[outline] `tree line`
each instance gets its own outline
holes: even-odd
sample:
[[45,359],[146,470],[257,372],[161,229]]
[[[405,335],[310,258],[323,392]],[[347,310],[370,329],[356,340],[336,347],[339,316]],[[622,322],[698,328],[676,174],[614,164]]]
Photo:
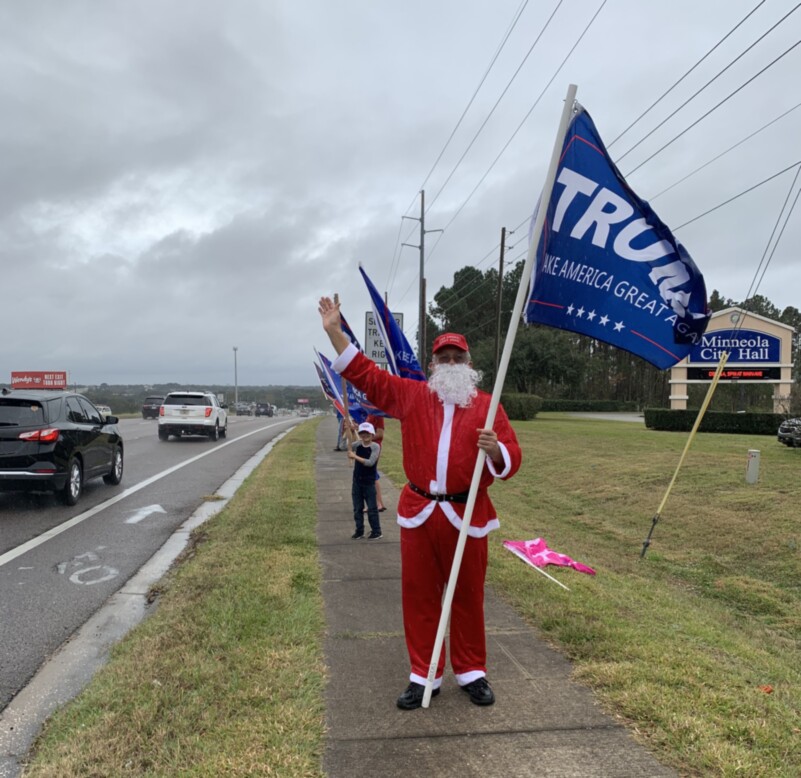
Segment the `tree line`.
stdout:
[[[638,357],[589,337],[540,325],[519,326],[503,391],[535,394],[546,398],[607,400],[634,403],[641,407],[669,407],[670,370],[662,371]],[[482,388],[491,391],[495,381],[497,356],[502,350],[524,265],[521,261],[503,275],[494,267],[483,272],[471,265],[456,271],[451,287],[441,286],[428,307],[426,326],[426,354],[430,356],[433,339],[443,331],[463,332],[469,343],[474,366],[483,373]],[[787,324],[795,329],[793,340],[793,363],[801,366],[801,311],[791,305],[780,311],[765,295],[755,295],[741,302],[724,296],[714,289],[708,301],[712,312],[735,307]],[[772,385],[752,383],[719,384],[710,407],[714,410],[772,411]],[[708,387],[704,384],[689,386],[689,407],[700,407]],[[801,397],[794,386],[790,407],[801,412]]]

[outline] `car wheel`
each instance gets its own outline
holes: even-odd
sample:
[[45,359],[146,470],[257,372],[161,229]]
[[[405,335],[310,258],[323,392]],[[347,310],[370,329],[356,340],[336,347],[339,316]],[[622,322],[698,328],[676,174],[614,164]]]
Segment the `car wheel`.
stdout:
[[158,438],[163,441],[167,441],[169,437],[169,433],[164,429],[160,427],[159,426],[158,433]]
[[220,438],[220,433],[219,426],[217,422],[215,422],[214,428],[209,431],[209,437],[212,441],[216,441]]
[[114,451],[112,459],[112,467],[110,472],[103,477],[104,483],[111,485],[117,485],[121,483],[123,472],[123,452],[121,447],[117,446]]
[[220,429],[219,434],[221,438],[226,438],[227,436],[227,422],[226,425]]
[[82,466],[78,459],[72,458],[68,465],[68,477],[61,493],[62,498],[65,504],[71,506],[75,505],[78,501],[82,493],[83,481]]

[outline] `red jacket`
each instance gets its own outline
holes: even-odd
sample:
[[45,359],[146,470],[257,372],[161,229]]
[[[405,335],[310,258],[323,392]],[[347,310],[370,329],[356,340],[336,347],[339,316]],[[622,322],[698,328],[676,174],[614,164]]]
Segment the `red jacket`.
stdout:
[[[400,378],[380,369],[351,344],[333,363],[335,369],[362,391],[380,408],[401,422],[404,472],[409,481],[426,492],[452,494],[469,491],[478,453],[478,429],[484,428],[491,398],[489,394],[480,391],[467,408],[444,404],[425,382]],[[517,439],[503,408],[499,405],[493,427],[497,435],[505,465],[499,472],[490,458],[486,457],[468,534],[475,537],[482,537],[500,526],[487,490],[496,477],[503,479],[511,477],[519,468],[522,454]],[[407,484],[402,491],[398,507],[398,522],[401,526],[411,528],[421,525],[438,506],[456,528],[460,528],[466,505],[461,503],[435,501],[413,492]]]

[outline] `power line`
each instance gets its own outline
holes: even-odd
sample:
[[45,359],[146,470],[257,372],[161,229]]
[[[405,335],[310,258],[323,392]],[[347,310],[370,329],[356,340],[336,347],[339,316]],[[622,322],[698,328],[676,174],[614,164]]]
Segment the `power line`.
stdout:
[[696,173],[708,166],[758,134],[789,114],[801,106],[801,102],[797,104],[761,127],[725,150],[708,161],[658,193],[648,198],[651,202],[691,177]]
[[492,116],[498,106],[534,49],[547,29],[564,0],[559,1],[540,32],[499,96],[465,150],[447,177],[437,193],[433,198],[429,204],[427,210],[431,210],[430,209],[442,193]]
[[[530,0],[524,0],[515,15],[513,20],[482,78],[442,149],[436,159],[419,189],[423,189],[461,124],[474,101],[507,41],[529,1]],[[405,211],[408,213],[416,198],[415,197]]]
[[[424,180],[418,189],[418,192],[423,189],[456,133],[500,54],[528,4],[529,0],[523,0],[514,15],[512,21],[473,94]],[[400,230],[393,253],[393,259],[391,264],[389,289],[394,283],[395,262],[399,262]],[[417,198],[417,194],[403,213],[407,216]],[[407,239],[412,235],[411,231]]]
[[712,208],[682,224],[674,228],[673,231],[677,231],[689,225],[741,197],[786,172],[794,167],[801,165],[801,159],[795,163],[791,164],[780,171],[766,178],[752,186]]
[[689,131],[730,99],[748,85],[788,54],[800,44],[801,40],[799,40],[741,85],[685,129],[638,165],[626,174],[626,178],[631,175]]
[[726,40],[753,14],[763,5],[766,0],[762,0],[757,5],[702,57],[656,100],[613,140],[607,146],[608,150],[635,125],[643,118],[708,57]]
[[[443,235],[456,219],[484,181],[528,119],[545,93],[584,37],[606,4],[607,0],[602,0],[600,5],[578,38],[560,64],[516,129],[473,189],[451,218],[443,229]],[[429,254],[429,259],[443,238],[442,234],[433,245]]]
[[783,204],[766,245],[753,279],[746,295],[745,300],[749,299],[752,295],[752,288],[755,295],[763,278],[785,228],[796,202],[798,198],[798,194],[789,212],[781,231],[771,252],[770,257],[766,260],[767,253],[788,202],[801,170],[801,166],[799,166],[789,188]]

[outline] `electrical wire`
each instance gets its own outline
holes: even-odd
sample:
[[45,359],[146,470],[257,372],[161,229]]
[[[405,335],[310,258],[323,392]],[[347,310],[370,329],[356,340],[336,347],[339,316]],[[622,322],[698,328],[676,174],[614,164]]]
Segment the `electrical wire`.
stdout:
[[[423,182],[418,189],[418,191],[424,189],[426,184],[460,126],[496,61],[529,1],[530,0],[524,0],[516,13],[510,26],[504,36],[483,76],[442,149],[436,159]],[[415,197],[406,211],[407,215],[416,198]]]
[[650,197],[648,201],[652,202],[681,183],[682,183],[697,173],[733,150],[783,118],[801,106],[801,102],[797,104],[750,134],[700,166],[658,193]]
[[801,42],[801,40],[799,40],[732,92],[703,115],[655,152],[626,174],[626,178],[631,175],[671,145],[677,140],[702,121],[744,88],[764,73],[775,64],[797,47]]
[[693,223],[750,192],[786,172],[794,167],[801,166],[801,159],[752,186],[712,208],[682,224],[672,229],[675,232]]
[[426,208],[426,213],[428,212],[445,189],[458,168],[487,124],[529,57],[547,29],[564,0],[559,0],[553,11],[516,70],[508,82],[463,153],[444,181],[439,190]]
[[607,146],[608,150],[635,125],[642,119],[708,57],[724,42],[752,15],[763,5],[766,0],[762,0],[757,5],[702,57],[671,86],[613,140]]
[[[801,171],[801,165],[799,165],[789,188],[783,204],[764,250],[753,279],[746,295],[745,300],[749,299],[758,289],[760,284],[774,253],[789,218],[795,205],[795,200],[789,212],[778,238],[769,257],[766,262],[768,250],[773,239],[797,180]],[[762,269],[761,276],[759,270]],[[796,200],[799,198],[797,193]]]
[[[529,0],[522,0],[521,4],[516,11],[510,24],[491,61],[469,101],[424,180],[418,188],[418,193],[425,188],[426,184],[459,128],[500,54],[528,4]],[[394,283],[395,265],[399,261],[400,231],[397,238],[390,270],[390,280],[388,280],[388,287],[390,291]],[[416,194],[402,215],[407,216],[417,198]],[[412,236],[410,231],[407,239]]]
[[602,0],[601,4],[565,57],[518,126],[476,185],[451,218],[443,229],[443,234],[438,237],[429,253],[429,259],[439,244],[441,239],[447,230],[468,203],[507,149],[524,125],[546,92],[586,34],[608,1]]

